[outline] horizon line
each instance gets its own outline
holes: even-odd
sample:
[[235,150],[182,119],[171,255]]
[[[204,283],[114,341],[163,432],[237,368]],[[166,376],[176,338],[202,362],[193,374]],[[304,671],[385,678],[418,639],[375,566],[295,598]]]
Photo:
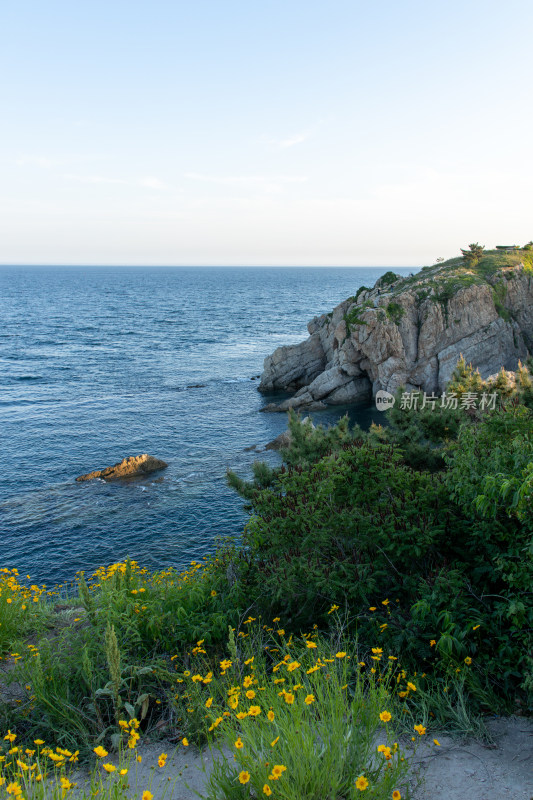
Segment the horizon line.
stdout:
[[273,269],[288,269],[292,268],[323,269],[379,269],[383,268],[408,269],[414,269],[421,268],[420,265],[396,265],[392,264],[372,265],[361,264],[357,265],[327,264],[314,265],[306,264],[210,264],[134,264],[122,263],[118,264],[88,263],[59,263],[55,262],[35,263],[6,263],[0,263],[0,268],[13,267],[64,267],[81,268],[85,267],[106,268],[219,268],[227,268],[258,269],[262,268]]

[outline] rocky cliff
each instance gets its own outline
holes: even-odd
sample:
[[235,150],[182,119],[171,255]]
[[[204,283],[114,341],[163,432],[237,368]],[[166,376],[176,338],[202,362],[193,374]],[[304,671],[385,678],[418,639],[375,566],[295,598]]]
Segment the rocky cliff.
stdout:
[[423,269],[415,275],[405,278],[389,273],[381,277],[372,288],[363,287],[329,313],[315,318],[308,324],[309,339],[299,344],[279,348],[265,359],[259,390],[263,392],[294,391],[294,396],[280,404],[269,404],[264,410],[284,411],[291,407],[312,410],[330,405],[368,401],[380,388],[394,393],[400,386],[431,392],[442,392],[461,354],[486,377],[503,367],[512,370],[533,351],[533,261],[530,251],[511,252],[487,251],[478,262],[458,258]]

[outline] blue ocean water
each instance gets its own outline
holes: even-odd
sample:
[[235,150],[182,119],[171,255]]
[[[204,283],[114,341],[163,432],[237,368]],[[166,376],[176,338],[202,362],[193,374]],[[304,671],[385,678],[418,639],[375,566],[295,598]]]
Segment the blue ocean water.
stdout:
[[[262,372],[263,359],[278,346],[303,340],[307,335],[306,322],[317,314],[326,312],[364,285],[371,285],[387,268],[157,268],[3,267],[0,278],[0,566],[15,567],[38,582],[50,584],[70,580],[78,569],[90,570],[128,556],[151,568],[183,565],[211,550],[217,535],[240,534],[246,519],[241,499],[224,484],[227,467],[247,476],[256,458],[276,463],[280,456],[271,452],[259,454],[246,448],[263,446],[286,428],[286,415],[258,413],[265,401],[252,378]],[[169,462],[169,469],[146,478],[114,483],[75,483],[75,476],[145,452]],[[315,422],[334,422],[346,409],[336,407],[313,415]],[[358,409],[351,416],[365,424],[381,416],[373,409]]]

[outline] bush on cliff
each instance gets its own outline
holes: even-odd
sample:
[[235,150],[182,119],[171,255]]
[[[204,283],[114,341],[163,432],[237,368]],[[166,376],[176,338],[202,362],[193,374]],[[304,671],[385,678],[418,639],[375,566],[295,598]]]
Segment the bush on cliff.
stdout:
[[[293,417],[290,423],[302,464],[289,449],[284,467],[270,474],[269,485],[245,487],[253,512],[244,534],[248,563],[249,595],[257,598],[257,608],[265,613],[285,612],[296,629],[318,619],[327,622],[327,610],[333,602],[344,608],[360,638],[379,635],[386,644],[423,670],[462,670],[466,658],[475,662],[469,673],[470,690],[488,704],[487,690],[496,691],[501,699],[533,703],[530,660],[533,627],[532,578],[533,533],[532,512],[533,413],[517,399],[521,388],[512,390],[507,405],[481,413],[437,408],[402,424],[398,408],[391,415],[394,424],[382,437],[357,433],[350,438],[344,421],[338,433],[308,430]],[[433,451],[441,469],[433,472],[412,466],[413,455],[402,448],[411,426],[418,431],[425,456]],[[460,368],[454,379],[458,393],[479,380],[474,373]]]

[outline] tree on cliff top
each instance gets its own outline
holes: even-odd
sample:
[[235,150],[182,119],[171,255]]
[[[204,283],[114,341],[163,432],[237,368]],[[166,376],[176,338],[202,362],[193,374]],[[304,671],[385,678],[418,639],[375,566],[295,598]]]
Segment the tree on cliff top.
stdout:
[[477,263],[482,256],[485,248],[477,243],[473,243],[469,245],[469,250],[461,249],[461,252],[464,260],[474,265]]

